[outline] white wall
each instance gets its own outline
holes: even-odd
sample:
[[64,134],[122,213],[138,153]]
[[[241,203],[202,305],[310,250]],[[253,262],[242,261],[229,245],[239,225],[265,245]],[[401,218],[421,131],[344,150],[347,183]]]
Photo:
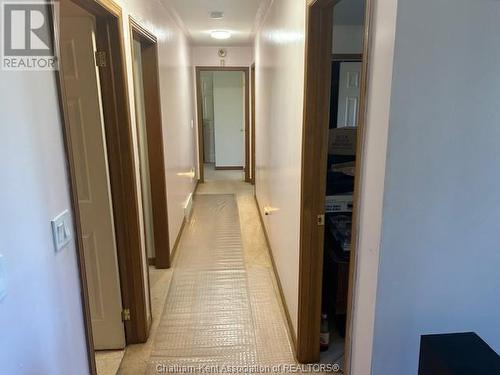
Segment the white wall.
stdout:
[[358,25],[333,25],[332,53],[339,54],[360,54],[363,52],[363,48],[364,26]]
[[[5,258],[9,287],[7,296],[0,304],[0,362],[4,373],[21,374],[41,373],[54,374],[88,374],[75,245],[71,244],[67,249],[56,255],[53,250],[50,229],[50,219],[70,206],[55,82],[53,73],[28,72],[20,73],[0,71],[1,80],[0,93],[0,171],[1,175],[0,214],[0,252]],[[159,64],[167,180],[170,243],[172,248],[184,216],[183,206],[194,187],[194,178],[184,176],[195,169],[195,134],[190,122],[194,117],[192,70],[190,48],[185,35],[164,3],[154,1],[133,0],[119,2],[123,7],[123,29],[132,123],[135,128],[135,114],[131,49],[128,20],[130,14],[159,38]],[[136,167],[138,172],[139,162],[136,151]],[[133,141],[137,149],[136,132]]]
[[256,63],[256,194],[262,211],[265,205],[279,209],[271,215],[264,218],[266,228],[282,285],[285,299],[295,330],[297,330],[299,258],[299,235],[302,123],[303,110],[305,31],[305,2],[294,0],[275,0],[272,4],[261,28],[256,37],[255,51]]
[[332,49],[332,53],[339,54],[361,54],[363,51],[364,27],[364,23],[366,0],[342,0],[335,5],[333,9],[333,28]]
[[353,294],[354,303],[352,330],[351,375],[363,375],[371,373],[375,311],[381,232],[386,159],[392,80],[397,4],[398,0],[374,1],[373,8],[371,46],[369,54],[369,67],[366,120],[363,153],[363,162],[361,174],[359,210],[359,237],[357,245],[357,264],[355,278],[356,282]]
[[0,301],[0,356],[1,372],[7,374],[88,374],[88,367],[75,244],[73,242],[62,251],[56,254],[53,247],[50,220],[63,211],[70,208],[69,192],[54,72],[12,72],[0,71],[0,181],[0,254],[4,255],[8,286],[6,298]]
[[244,73],[236,71],[215,71],[213,75],[214,117],[215,141],[215,167],[235,167],[239,166],[243,167],[245,163],[244,157],[245,153],[244,134],[244,104]]
[[[250,66],[253,62],[253,47],[223,47],[227,52],[227,56],[224,58],[225,66]],[[219,47],[205,47],[200,46],[196,47],[192,47],[193,66],[219,66],[221,65],[220,61],[221,59],[218,54]]]
[[420,334],[474,331],[500,353],[500,328],[499,277],[500,255],[498,240],[500,217],[500,125],[500,108],[497,101],[500,96],[500,49],[496,48],[500,31],[500,2],[488,0],[420,0],[399,0],[398,8],[391,111],[387,159],[382,241],[381,245],[373,363],[373,374],[417,374]]

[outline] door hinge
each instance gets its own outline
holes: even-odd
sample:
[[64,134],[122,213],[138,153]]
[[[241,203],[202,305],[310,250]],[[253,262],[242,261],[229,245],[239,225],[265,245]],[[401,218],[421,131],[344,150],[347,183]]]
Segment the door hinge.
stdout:
[[317,216],[317,225],[320,226],[324,226],[325,224],[325,215],[323,214],[321,214]]
[[106,67],[107,63],[107,59],[106,52],[104,51],[95,51],[95,58],[96,66],[99,67]]
[[131,316],[130,309],[124,309],[122,312],[122,321],[129,321],[131,320]]

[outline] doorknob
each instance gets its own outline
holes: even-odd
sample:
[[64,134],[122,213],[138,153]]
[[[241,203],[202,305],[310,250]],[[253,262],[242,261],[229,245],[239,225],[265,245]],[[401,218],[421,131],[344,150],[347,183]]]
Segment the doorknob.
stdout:
[[264,208],[264,212],[266,216],[268,216],[272,214],[274,212],[276,212],[280,210],[277,208],[272,207],[268,206],[265,206]]

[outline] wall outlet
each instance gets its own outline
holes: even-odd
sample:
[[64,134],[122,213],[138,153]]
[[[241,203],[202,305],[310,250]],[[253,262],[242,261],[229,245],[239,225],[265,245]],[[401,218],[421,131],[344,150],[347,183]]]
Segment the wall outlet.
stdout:
[[72,239],[72,235],[70,227],[70,223],[71,219],[68,210],[66,210],[51,220],[51,224],[52,230],[54,247],[56,252],[60,251],[69,244]]
[[7,293],[7,280],[5,262],[5,258],[0,253],[0,302],[6,297]]

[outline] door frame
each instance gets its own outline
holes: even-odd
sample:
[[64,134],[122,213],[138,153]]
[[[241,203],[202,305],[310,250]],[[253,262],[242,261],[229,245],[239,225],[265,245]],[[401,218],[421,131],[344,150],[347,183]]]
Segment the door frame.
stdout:
[[[124,320],[124,326],[127,345],[146,342],[149,335],[150,324],[147,315],[140,232],[139,211],[132,139],[132,132],[125,61],[121,8],[111,0],[61,0],[71,1],[96,17],[96,41],[98,49],[105,52],[107,56],[106,66],[99,69],[106,141],[113,209],[122,302],[123,308],[130,310],[130,320]],[[76,183],[75,165],[73,157],[64,79],[60,71],[55,71],[59,105],[70,189],[71,205],[77,252],[84,323],[86,330],[86,340],[90,372],[96,374],[95,358],[86,271]],[[54,9],[50,7],[52,20],[54,16]]]
[[[297,345],[296,351],[298,360],[303,363],[318,362],[320,356],[319,343],[322,283],[324,227],[320,218],[325,212],[326,178],[331,80],[333,8],[340,0],[308,0],[307,9],[304,110],[302,156],[300,238],[299,289],[299,299]],[[359,239],[359,225],[361,174],[364,162],[364,140],[366,131],[365,120],[367,97],[369,54],[371,43],[371,25],[373,0],[366,0],[362,71],[360,91],[359,124],[357,134],[357,146],[356,177],[353,197],[354,201],[351,256],[349,268],[349,282],[345,347],[345,373],[350,374],[352,351],[352,342],[351,337],[354,308],[353,303],[353,296],[359,276],[357,272],[357,246]]]
[[[142,69],[144,92],[144,102],[148,104],[145,109],[148,155],[153,216],[153,224],[155,255],[153,262],[157,269],[166,269],[171,267],[168,216],[167,189],[165,171],[165,157],[164,152],[161,101],[159,78],[158,45],[156,36],[145,28],[131,16],[129,16],[129,31],[132,54],[134,47],[134,39],[141,43]],[[138,84],[134,81],[134,87]]]
[[201,83],[201,72],[208,71],[239,71],[243,72],[245,77],[244,100],[245,105],[244,114],[245,137],[244,141],[245,147],[245,164],[244,168],[245,176],[245,182],[251,182],[250,177],[250,153],[249,146],[250,142],[249,123],[249,114],[250,110],[249,105],[249,97],[250,99],[249,88],[250,84],[249,77],[249,67],[231,67],[209,66],[195,66],[196,80],[196,89],[197,111],[198,150],[199,172],[199,182],[204,183],[204,146],[203,123],[203,109]]

